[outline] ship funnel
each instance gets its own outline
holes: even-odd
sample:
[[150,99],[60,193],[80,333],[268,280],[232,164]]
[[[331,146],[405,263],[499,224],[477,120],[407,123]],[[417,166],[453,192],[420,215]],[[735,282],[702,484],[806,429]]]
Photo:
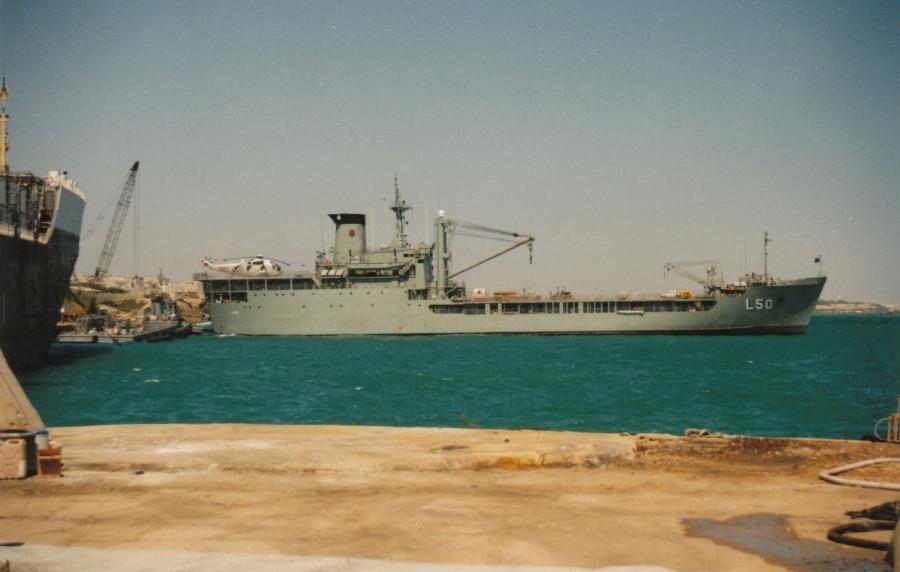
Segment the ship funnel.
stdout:
[[334,264],[346,264],[352,262],[358,262],[366,250],[366,220],[364,214],[353,214],[342,213],[329,215],[336,225],[335,231]]

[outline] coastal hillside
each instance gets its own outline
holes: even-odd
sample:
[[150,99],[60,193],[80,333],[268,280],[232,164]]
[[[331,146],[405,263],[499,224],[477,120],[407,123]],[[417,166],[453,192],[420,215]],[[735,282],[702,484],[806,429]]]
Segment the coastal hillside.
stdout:
[[818,314],[871,314],[875,315],[894,314],[900,313],[900,304],[886,304],[867,302],[836,300],[820,300],[817,305],[815,311]]
[[205,319],[203,312],[203,296],[201,283],[192,281],[174,281],[162,276],[142,277],[127,277],[109,276],[97,281],[85,277],[75,276],[72,281],[69,294],[66,299],[63,309],[63,318],[73,319],[85,314],[89,308],[110,313],[118,319],[137,319],[151,306],[152,300],[162,297],[175,299],[180,314],[186,321],[199,322]]

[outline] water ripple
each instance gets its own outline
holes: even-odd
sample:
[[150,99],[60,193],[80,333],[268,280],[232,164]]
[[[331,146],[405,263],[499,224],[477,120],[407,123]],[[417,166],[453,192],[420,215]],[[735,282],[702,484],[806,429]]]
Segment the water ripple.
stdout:
[[49,366],[22,376],[23,385],[44,419],[51,426],[127,423],[221,422],[280,423],[335,423],[368,425],[522,427],[594,431],[679,432],[689,426],[731,433],[855,438],[870,431],[875,421],[893,410],[900,383],[900,317],[830,316],[815,318],[808,335],[751,337],[559,336],[346,337],[320,338],[199,336],[171,343],[128,345],[112,348],[66,346],[54,348]]

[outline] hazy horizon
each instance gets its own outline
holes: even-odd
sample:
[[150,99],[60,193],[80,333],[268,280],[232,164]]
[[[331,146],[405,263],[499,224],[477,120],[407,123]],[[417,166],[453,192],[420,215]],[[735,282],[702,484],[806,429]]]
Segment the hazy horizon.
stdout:
[[[413,206],[409,238],[419,243],[438,208],[455,218],[536,236],[533,266],[522,249],[463,275],[469,287],[547,292],[561,285],[574,292],[657,291],[693,286],[683,278],[662,276],[666,261],[720,259],[728,280],[762,267],[762,232],[771,233],[769,272],[787,278],[816,274],[813,258],[821,254],[829,280],[822,298],[900,303],[900,53],[897,29],[899,3],[511,2],[127,2],[75,1],[59,3],[0,1],[1,66],[10,90],[10,165],[14,170],[67,170],[89,198],[83,228],[88,231],[105,205],[118,196],[130,164],[139,159],[140,273],[187,279],[205,255],[219,258],[260,254],[310,266],[322,242],[323,214],[360,211],[369,217],[376,244],[389,241],[393,216],[386,208],[397,172],[404,196]],[[131,211],[111,267],[112,274],[131,274],[135,269]],[[93,272],[109,217],[89,240],[83,236],[78,272]],[[460,237],[453,241],[456,268],[498,246]]]

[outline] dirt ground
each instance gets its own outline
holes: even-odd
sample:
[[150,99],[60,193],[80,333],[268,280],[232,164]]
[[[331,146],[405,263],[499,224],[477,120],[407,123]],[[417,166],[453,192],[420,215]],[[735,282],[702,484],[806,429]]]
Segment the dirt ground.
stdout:
[[[64,478],[0,482],[0,542],[19,541],[29,545],[141,552],[190,551],[214,555],[335,557],[397,562],[442,564],[599,567],[650,564],[677,571],[889,570],[875,551],[840,546],[825,540],[828,528],[849,520],[843,513],[899,499],[900,493],[832,485],[817,479],[818,471],[867,458],[900,456],[896,445],[859,442],[730,437],[628,436],[561,432],[322,426],[201,425],[83,427],[50,430],[63,447]],[[13,569],[41,569],[16,548],[0,548],[0,564],[7,558]],[[868,468],[852,477],[897,481],[898,465]]]

